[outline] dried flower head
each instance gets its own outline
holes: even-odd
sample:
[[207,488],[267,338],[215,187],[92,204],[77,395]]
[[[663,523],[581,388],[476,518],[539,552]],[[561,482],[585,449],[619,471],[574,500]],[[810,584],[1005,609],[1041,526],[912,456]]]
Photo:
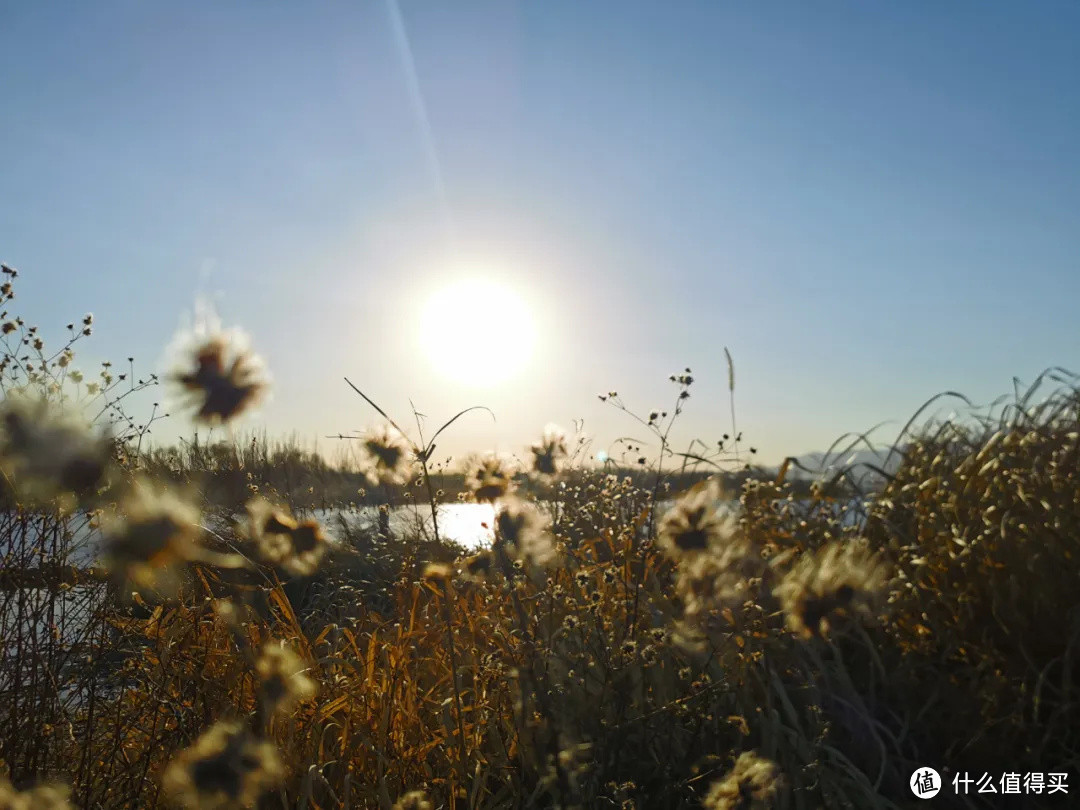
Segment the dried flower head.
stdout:
[[289,714],[300,703],[313,697],[317,690],[317,683],[306,674],[307,665],[292,649],[277,643],[269,643],[264,646],[256,663],[256,673],[259,679],[261,697],[269,713]]
[[733,769],[720,781],[713,783],[703,802],[703,807],[707,810],[741,810],[745,808],[772,806],[783,785],[783,779],[778,767],[774,762],[758,756],[756,752],[743,752],[737,759]]
[[826,637],[838,619],[857,615],[870,615],[879,607],[889,580],[886,567],[877,555],[870,552],[865,543],[853,539],[842,542],[832,542],[813,552],[804,553],[773,592],[783,607],[789,627],[804,638]]
[[106,564],[112,574],[122,578],[137,590],[150,589],[165,595],[174,595],[179,586],[181,572],[186,562],[207,559],[207,555],[198,542],[202,532],[199,525],[200,511],[192,502],[170,489],[159,487],[145,480],[136,480],[116,511],[107,519],[104,528],[104,553]]
[[546,566],[555,560],[556,554],[553,538],[549,530],[549,520],[535,505],[516,497],[510,497],[501,504],[496,514],[495,522],[498,533],[498,540],[512,558],[538,566]]
[[175,368],[168,376],[182,402],[190,407],[196,407],[195,420],[216,425],[228,422],[258,403],[268,389],[269,384],[262,360],[251,351],[246,335],[240,329],[222,330],[215,315],[203,308],[197,316],[196,325],[190,333],[182,333],[174,342]]
[[321,525],[315,520],[298,521],[262,497],[254,497],[246,505],[248,518],[242,530],[246,537],[254,543],[262,560],[268,563],[279,566],[295,576],[309,576],[316,571],[328,547]]
[[507,494],[512,484],[513,473],[505,460],[493,454],[489,454],[472,460],[467,469],[465,482],[477,502],[493,502]]
[[467,576],[475,579],[479,579],[490,573],[492,566],[492,556],[490,552],[484,551],[480,553],[469,557],[464,560],[464,569]]
[[721,544],[730,535],[733,523],[730,517],[722,514],[719,509],[720,487],[711,479],[706,485],[694,488],[679,499],[665,515],[660,524],[658,534],[658,542],[668,556],[677,561],[688,555],[707,551],[714,545]]
[[449,564],[438,562],[432,562],[425,565],[422,575],[423,579],[432,582],[447,583],[452,579],[453,573],[453,569]]
[[383,424],[367,432],[361,443],[361,457],[362,469],[370,483],[374,485],[381,483],[401,485],[406,483],[411,476],[412,468],[409,444],[397,430],[389,425]]
[[732,535],[723,546],[715,544],[705,553],[684,556],[679,565],[675,583],[675,590],[683,605],[683,616],[686,621],[698,623],[710,620],[717,614],[734,616],[733,611],[741,609],[749,597],[751,586],[760,577],[765,566],[759,553],[755,553],[753,545],[741,536]]
[[219,722],[199,737],[194,744],[177,755],[168,766],[163,776],[162,789],[180,806],[194,810],[221,810],[238,807],[250,807],[268,790],[280,784],[284,777],[285,770],[275,746],[270,742],[256,736],[240,723]]
[[0,775],[0,810],[70,810],[71,806],[68,800],[70,791],[67,787],[52,785],[39,785],[24,791],[17,791],[4,776]]
[[105,484],[112,453],[112,444],[108,437],[94,434],[86,423],[45,400],[19,396],[9,396],[0,406],[0,466],[21,496],[37,502],[58,498],[73,502],[93,496]]
[[434,810],[434,805],[428,798],[426,792],[419,790],[412,790],[402,795],[393,806],[392,810]]
[[563,465],[569,454],[565,432],[555,424],[549,424],[545,429],[540,441],[530,448],[533,455],[533,472],[539,476],[548,478],[556,476],[561,470]]

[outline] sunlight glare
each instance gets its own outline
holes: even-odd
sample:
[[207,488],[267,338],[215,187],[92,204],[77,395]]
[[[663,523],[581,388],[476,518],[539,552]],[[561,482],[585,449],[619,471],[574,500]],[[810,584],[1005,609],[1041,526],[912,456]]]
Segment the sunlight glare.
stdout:
[[518,375],[530,361],[535,340],[535,324],[530,309],[520,294],[502,283],[484,278],[471,278],[461,280],[439,289],[432,295],[422,313],[421,334],[422,348],[437,373],[455,382],[476,387],[489,387]]

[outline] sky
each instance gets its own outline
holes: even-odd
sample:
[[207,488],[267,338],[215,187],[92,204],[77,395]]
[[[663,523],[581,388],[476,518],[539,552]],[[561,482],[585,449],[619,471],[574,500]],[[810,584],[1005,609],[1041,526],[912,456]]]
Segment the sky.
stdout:
[[[19,270],[17,309],[57,342],[72,319],[92,310],[96,329],[76,359],[85,368],[135,355],[137,370],[162,371],[169,342],[199,299],[210,300],[225,324],[243,327],[273,373],[273,396],[245,427],[309,439],[370,427],[377,416],[344,382],[346,376],[402,423],[416,404],[429,431],[467,406],[484,405],[448,430],[437,456],[475,450],[519,451],[551,421],[569,427],[579,418],[597,451],[621,436],[648,437],[635,421],[596,395],[614,390],[635,413],[670,409],[678,390],[667,378],[690,366],[695,380],[673,438],[714,442],[731,427],[725,346],[734,357],[736,422],[764,464],[827,447],[840,435],[888,422],[874,437],[887,444],[925,399],[950,388],[984,404],[1055,364],[1076,370],[1080,338],[1080,4],[1073,2],[530,2],[382,0],[350,3],[0,2],[0,259]],[[499,283],[525,304],[447,318],[438,291],[465,277]],[[471,368],[499,365],[485,387],[445,366],[455,350]],[[159,442],[190,434],[190,423],[176,416],[154,428]]]

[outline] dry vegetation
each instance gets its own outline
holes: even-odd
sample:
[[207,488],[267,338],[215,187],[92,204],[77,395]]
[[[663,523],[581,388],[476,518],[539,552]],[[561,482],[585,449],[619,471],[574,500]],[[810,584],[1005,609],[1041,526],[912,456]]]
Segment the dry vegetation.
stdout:
[[[660,516],[672,482],[659,462],[632,476],[584,469],[576,442],[551,429],[524,453],[525,470],[479,455],[461,483],[471,497],[497,506],[495,545],[470,557],[434,536],[384,538],[340,527],[334,544],[311,515],[322,485],[350,488],[362,473],[370,482],[364,499],[406,490],[424,509],[447,497],[430,463],[432,440],[411,439],[388,418],[354,445],[360,464],[345,471],[266,441],[145,453],[143,440],[158,411],[141,423],[125,415],[126,397],[158,381],[107,367],[90,383],[75,370],[73,345],[92,330],[89,316],[51,353],[33,328],[4,312],[2,447],[6,505],[0,515],[0,807],[526,808],[894,807],[909,804],[908,778],[920,764],[982,771],[1077,771],[1080,727],[1077,689],[1080,390],[1065,371],[1041,379],[1056,386],[1036,405],[1032,391],[963,422],[927,423],[906,432],[903,463],[870,498],[853,502],[824,484],[798,494],[784,474],[740,483],[738,517],[717,512],[718,476],[700,482]],[[228,423],[262,393],[261,367],[234,334],[211,330],[195,334],[186,363],[170,379],[202,422]],[[674,376],[676,403],[669,414],[643,416],[672,472],[726,465],[730,447],[712,456],[672,453],[666,438],[694,383],[688,372]],[[78,548],[88,535],[101,536],[102,552],[91,560]],[[1030,808],[1059,797],[1025,796]],[[15,273],[5,267],[7,301]]]

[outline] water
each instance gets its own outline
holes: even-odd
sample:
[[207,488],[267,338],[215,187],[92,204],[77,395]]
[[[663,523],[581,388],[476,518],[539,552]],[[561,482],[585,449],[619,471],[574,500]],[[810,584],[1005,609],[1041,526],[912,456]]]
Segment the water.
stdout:
[[[489,545],[493,538],[494,508],[489,504],[455,503],[440,505],[437,512],[440,536],[470,549],[480,548]],[[400,506],[391,508],[389,519],[391,533],[397,536],[406,536],[419,530],[430,536],[432,524],[430,508],[426,503],[413,506]],[[370,506],[347,512],[336,510],[316,510],[315,517],[323,523],[332,536],[339,525],[343,517],[352,529],[374,532],[378,530],[378,507]],[[726,511],[735,511],[738,506],[738,501],[724,501],[721,506]],[[673,505],[673,500],[659,502],[657,513],[661,514]]]
[[[490,504],[454,503],[439,506],[437,512],[440,537],[460,544],[468,548],[475,548],[490,544],[493,538],[494,509]],[[389,508],[389,527],[393,536],[407,536],[419,531],[433,537],[431,509],[428,505],[402,506]],[[343,519],[354,530],[369,531],[373,533],[378,532],[378,507],[366,506],[349,511],[333,510],[316,510],[315,516],[326,528],[332,537]]]
[[[490,504],[454,503],[439,506],[437,511],[440,536],[470,549],[488,546],[493,538],[494,509]],[[342,519],[346,522],[350,530],[376,533],[378,529],[378,507],[365,506],[350,510],[316,510],[314,515],[325,527],[331,539],[340,532]],[[401,537],[421,532],[433,537],[430,507],[425,504],[392,507],[389,511],[389,527],[392,534]],[[97,562],[100,537],[98,532],[82,522],[75,529],[68,563],[82,567]],[[843,525],[853,525],[858,519],[857,510],[851,510],[843,516]],[[724,511],[737,512],[738,501],[726,501],[722,503]],[[662,501],[657,512],[661,514],[672,506],[673,501]]]

